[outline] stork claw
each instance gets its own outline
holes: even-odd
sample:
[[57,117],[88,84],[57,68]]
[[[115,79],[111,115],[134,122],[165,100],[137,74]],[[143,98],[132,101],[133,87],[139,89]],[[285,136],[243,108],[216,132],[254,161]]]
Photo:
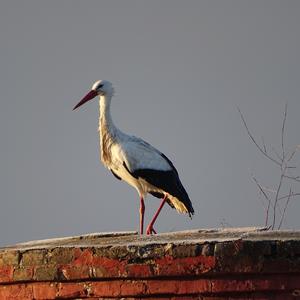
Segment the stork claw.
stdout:
[[151,224],[147,227],[146,232],[146,234],[149,235],[153,234],[157,234],[156,230],[152,227],[154,226],[151,226]]

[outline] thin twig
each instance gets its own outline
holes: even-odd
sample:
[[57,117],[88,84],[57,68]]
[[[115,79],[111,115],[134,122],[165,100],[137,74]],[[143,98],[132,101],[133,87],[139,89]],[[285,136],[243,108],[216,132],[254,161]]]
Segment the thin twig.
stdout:
[[283,174],[281,174],[279,183],[277,189],[275,199],[274,201],[273,216],[272,228],[271,229],[273,230],[275,226],[276,220],[276,210],[278,202],[279,195],[283,179]]
[[265,191],[271,193],[276,194],[276,190],[266,187],[262,185],[261,186],[264,190]]
[[[278,201],[285,199],[289,197],[289,195],[284,195],[286,196],[282,196],[278,198]],[[291,196],[292,197],[300,196],[300,193],[292,193]]]
[[292,152],[290,156],[287,160],[287,162],[291,161],[291,160],[294,156],[297,150],[298,150],[297,146],[293,152]]
[[300,182],[300,180],[299,176],[294,177],[292,176],[284,175],[284,177],[295,181],[298,182]]
[[250,131],[247,125],[244,116],[238,106],[237,108],[238,110],[244,125],[247,131],[248,135],[253,142],[262,154],[269,159],[275,163],[279,166],[281,166],[281,163],[266,153],[263,148],[259,145],[258,144],[253,136]]
[[284,158],[279,155],[274,147],[272,147],[272,150],[275,154],[279,160],[280,161],[280,165],[282,165],[283,159]]
[[284,117],[282,126],[281,135],[281,139],[282,155],[282,161],[284,161],[285,157],[284,141],[284,133],[286,120],[287,114],[287,102],[285,105],[284,113]]
[[289,192],[286,203],[285,204],[283,212],[281,216],[280,222],[277,229],[280,229],[282,225],[283,221],[286,211],[288,205],[290,201],[292,193],[292,187],[290,186]]
[[[245,127],[248,135],[259,151],[266,157],[280,167],[281,170],[279,183],[278,184],[276,190],[269,189],[260,184],[256,178],[252,175],[253,180],[257,186],[260,192],[260,199],[262,194],[267,202],[265,225],[266,227],[268,225],[270,216],[270,208],[272,208],[273,216],[272,224],[270,227],[273,231],[277,222],[277,214],[280,214],[280,219],[277,228],[280,229],[283,223],[284,219],[286,215],[286,211],[290,201],[292,197],[300,196],[300,193],[292,193],[292,185],[290,186],[289,193],[284,195],[281,194],[284,185],[287,180],[292,180],[300,183],[300,176],[295,176],[288,171],[297,168],[297,166],[289,165],[289,164],[294,157],[296,152],[300,149],[300,145],[297,145],[293,151],[287,151],[284,144],[285,140],[285,131],[287,115],[287,102],[285,105],[284,114],[281,131],[281,151],[280,155],[272,146],[269,154],[264,140],[262,136],[262,146],[258,144],[258,143],[250,131],[241,110],[237,107],[239,113]],[[286,199],[282,212],[282,207],[278,201]],[[265,204],[263,201],[263,205],[265,208]],[[274,193],[274,196],[269,193]]]
[[269,213],[271,202],[270,198],[268,196],[265,192],[264,190],[257,180],[253,175],[252,178],[254,182],[255,182],[261,192],[264,196],[268,202],[267,208],[266,211],[265,228],[268,225]]
[[263,147],[264,152],[267,153],[267,150],[263,136],[262,138],[261,136]]

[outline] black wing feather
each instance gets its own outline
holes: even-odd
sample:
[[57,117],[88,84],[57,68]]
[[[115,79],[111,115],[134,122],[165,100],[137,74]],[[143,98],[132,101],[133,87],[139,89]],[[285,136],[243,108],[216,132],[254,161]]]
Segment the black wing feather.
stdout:
[[[163,171],[150,169],[138,169],[130,172],[124,161],[124,166],[131,175],[136,178],[142,178],[148,182],[152,185],[161,189],[173,196],[179,199],[186,207],[190,215],[194,213],[194,210],[190,199],[179,178],[178,173],[172,162],[163,154],[160,155],[168,162],[172,169],[167,171]],[[149,192],[154,196],[160,198],[164,196],[159,193],[155,192]],[[171,207],[174,207],[172,203],[169,200],[168,203]]]

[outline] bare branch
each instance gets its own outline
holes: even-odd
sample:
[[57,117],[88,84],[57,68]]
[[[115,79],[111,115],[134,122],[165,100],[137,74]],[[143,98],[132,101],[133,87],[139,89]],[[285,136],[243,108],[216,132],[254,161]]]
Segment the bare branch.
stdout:
[[[287,208],[292,198],[300,195],[300,193],[296,193],[292,192],[292,185],[290,186],[288,194],[282,195],[282,191],[288,180],[292,180],[296,182],[300,182],[300,176],[294,175],[292,169],[298,168],[290,162],[294,158],[297,151],[300,150],[300,145],[298,145],[292,150],[285,148],[285,131],[287,116],[287,111],[288,105],[285,103],[284,115],[281,130],[281,151],[277,152],[272,146],[270,151],[268,151],[264,140],[262,136],[262,143],[259,144],[250,131],[241,110],[237,107],[241,118],[246,129],[248,135],[259,151],[267,158],[280,167],[280,179],[275,190],[265,187],[252,175],[252,178],[259,190],[259,197],[262,198],[261,194],[267,200],[267,209],[264,201],[263,205],[266,210],[265,226],[267,226],[271,217],[273,219],[270,227],[273,231],[276,226],[279,230],[282,227],[284,219],[286,215]],[[284,206],[280,201],[284,199]],[[280,219],[276,216],[280,215]],[[271,213],[270,213],[270,209],[272,209]],[[270,217],[270,214],[274,215]]]
[[287,162],[291,161],[295,154],[298,149],[298,148],[297,146],[294,150],[294,152],[293,150],[290,156],[287,160]]
[[264,190],[265,191],[271,193],[276,194],[276,190],[269,188],[265,186],[261,185],[261,186]]
[[274,147],[272,147],[272,149],[275,154],[280,162],[281,167],[282,165],[283,159],[284,158],[279,155]]
[[284,141],[284,133],[286,120],[287,114],[287,103],[285,104],[284,117],[282,126],[281,135],[281,139],[282,155],[282,161],[284,161],[285,157]]
[[[286,196],[282,196],[278,198],[278,201],[285,199],[289,197],[289,195],[284,195]],[[293,197],[300,196],[300,193],[292,193],[290,197]]]
[[269,213],[271,202],[271,200],[265,192],[263,188],[254,176],[252,176],[253,181],[255,182],[260,191],[264,196],[265,198],[268,202],[267,208],[266,211],[265,228],[268,225]]
[[238,110],[244,125],[247,131],[248,135],[253,142],[262,154],[270,160],[272,161],[279,166],[281,166],[281,162],[278,161],[269,155],[267,154],[269,153],[265,152],[263,148],[258,144],[253,136],[250,131],[248,127],[244,117],[238,106],[237,108]]
[[292,187],[290,186],[289,192],[286,203],[285,204],[283,212],[281,216],[281,218],[277,229],[280,229],[282,225],[286,211],[288,205],[290,201],[292,194]]
[[272,228],[271,229],[273,230],[275,226],[276,220],[276,210],[278,202],[279,195],[283,179],[284,174],[282,173],[280,177],[280,179],[277,189],[275,199],[274,201],[273,216]]
[[284,177],[295,181],[298,182],[300,182],[300,177],[298,176],[293,177],[293,176],[284,175]]
[[267,150],[263,136],[262,138],[261,136],[263,147],[264,152],[267,153]]

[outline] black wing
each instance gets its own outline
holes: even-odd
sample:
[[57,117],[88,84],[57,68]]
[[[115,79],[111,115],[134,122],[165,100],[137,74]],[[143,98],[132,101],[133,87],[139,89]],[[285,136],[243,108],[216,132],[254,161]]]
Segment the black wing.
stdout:
[[[181,182],[179,178],[178,173],[172,162],[163,154],[160,155],[170,164],[172,170],[164,171],[149,169],[138,169],[130,172],[125,163],[123,164],[127,170],[133,177],[138,178],[142,178],[148,182],[152,185],[161,189],[180,200],[186,207],[190,215],[195,213],[188,195]],[[149,192],[154,196],[160,198],[164,197],[160,193],[154,192]],[[174,207],[172,203],[169,200],[168,203],[171,207]]]

